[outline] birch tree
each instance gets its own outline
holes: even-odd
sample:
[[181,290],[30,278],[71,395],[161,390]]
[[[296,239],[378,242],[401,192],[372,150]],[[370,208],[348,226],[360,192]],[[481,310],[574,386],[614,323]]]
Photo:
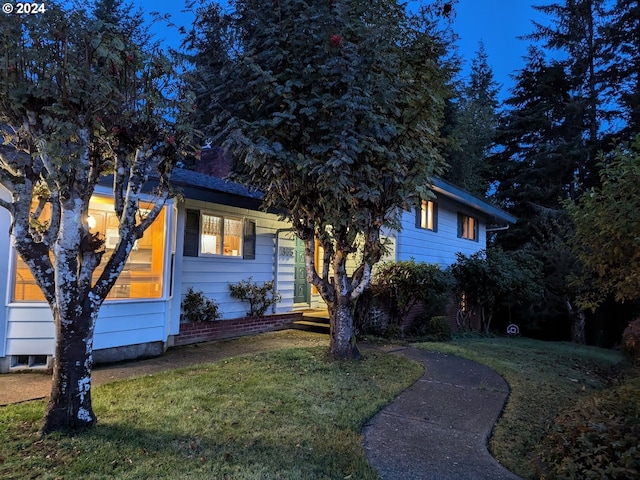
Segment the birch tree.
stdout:
[[[123,9],[116,25],[76,5],[64,7],[47,2],[47,12],[28,16],[0,16],[0,183],[10,193],[10,200],[0,202],[11,214],[10,233],[12,244],[33,275],[51,309],[56,334],[52,388],[41,431],[77,431],[96,423],[91,401],[92,346],[95,322],[102,303],[117,279],[135,243],[156,218],[172,192],[168,182],[171,168],[181,154],[178,145],[187,143],[189,134],[183,111],[187,110],[169,59],[150,43],[144,29]],[[119,241],[107,258],[103,237],[90,232],[88,221],[89,201],[97,185],[108,174],[112,175],[111,185],[118,224]],[[153,176],[156,185],[151,209],[140,210],[139,201],[148,182]]]
[[[441,164],[437,150],[446,76],[441,60],[445,50],[425,12],[410,15],[399,2],[387,0],[316,1],[286,0],[275,2],[236,0],[226,12],[216,4],[200,9],[188,44],[200,54],[196,56],[199,102],[212,113],[208,123],[201,127],[217,145],[225,145],[233,155],[235,178],[264,192],[265,206],[283,211],[305,244],[308,281],[315,286],[328,307],[331,328],[330,353],[339,358],[358,357],[353,328],[353,303],[369,283],[372,265],[381,258],[381,229],[398,228],[401,209],[413,207],[420,196],[426,196],[430,176],[439,171]],[[201,57],[205,54],[221,64],[221,69],[209,70]],[[356,259],[354,271],[347,270],[347,258]],[[213,30],[222,42],[215,44],[209,39]],[[441,12],[451,12],[449,2],[444,2]]]

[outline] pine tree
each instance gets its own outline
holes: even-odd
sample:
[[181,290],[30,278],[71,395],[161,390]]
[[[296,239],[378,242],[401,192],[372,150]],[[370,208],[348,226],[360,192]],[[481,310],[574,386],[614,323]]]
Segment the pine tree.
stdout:
[[498,85],[495,81],[482,41],[471,65],[471,72],[467,83],[459,89],[459,97],[449,108],[448,138],[451,145],[444,154],[449,166],[444,178],[478,196],[485,196],[493,179],[487,161],[494,139],[497,127]]
[[617,0],[612,8],[606,12],[605,20],[600,24],[600,40],[604,63],[603,74],[604,94],[609,105],[613,106],[613,111],[606,117],[611,126],[611,131],[609,136],[629,140],[640,130],[640,3],[636,0]]

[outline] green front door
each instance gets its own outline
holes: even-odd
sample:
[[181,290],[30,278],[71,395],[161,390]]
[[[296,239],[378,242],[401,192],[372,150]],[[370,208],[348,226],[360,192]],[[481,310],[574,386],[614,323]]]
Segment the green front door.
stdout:
[[304,242],[298,238],[296,238],[295,249],[294,281],[294,303],[298,304],[301,303],[309,303],[309,285],[306,279],[306,267]]

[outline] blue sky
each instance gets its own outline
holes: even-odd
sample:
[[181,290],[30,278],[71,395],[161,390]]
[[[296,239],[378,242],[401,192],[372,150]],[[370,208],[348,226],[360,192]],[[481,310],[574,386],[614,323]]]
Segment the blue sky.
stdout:
[[[454,28],[460,37],[458,44],[461,56],[467,61],[467,67],[478,48],[479,42],[483,41],[497,82],[502,85],[501,98],[507,97],[507,88],[513,85],[509,75],[524,66],[523,57],[526,53],[528,42],[516,39],[533,31],[531,19],[535,18],[538,22],[545,23],[545,18],[532,8],[531,4],[547,4],[542,0],[537,1],[527,0],[458,0]],[[145,10],[171,14],[177,25],[188,25],[191,16],[181,12],[185,4],[184,0],[134,0],[134,3],[141,5]],[[165,28],[157,27],[158,34],[177,43],[177,36]]]
[[531,5],[548,4],[544,1],[518,0],[459,0],[456,9],[457,14],[454,29],[460,37],[458,43],[461,55],[470,63],[478,48],[479,42],[483,41],[491,65],[497,82],[504,85],[502,95],[508,94],[505,89],[513,85],[509,75],[524,66],[523,56],[526,55],[529,42],[517,39],[518,36],[526,35],[532,33],[534,29],[532,19],[546,25],[546,17],[533,9]]

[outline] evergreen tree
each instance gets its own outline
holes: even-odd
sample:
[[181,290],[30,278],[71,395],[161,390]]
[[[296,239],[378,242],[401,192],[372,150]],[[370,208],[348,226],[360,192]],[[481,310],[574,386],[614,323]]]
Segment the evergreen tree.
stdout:
[[603,93],[607,99],[607,103],[612,106],[613,110],[607,118],[611,126],[611,137],[615,137],[630,140],[640,129],[640,3],[636,0],[617,0],[612,8],[608,10],[604,20],[600,26],[600,38],[604,61],[603,78],[604,88]]
[[449,104],[447,138],[451,144],[444,153],[449,167],[445,175],[445,179],[479,196],[485,196],[489,187],[493,180],[487,161],[494,139],[497,126],[498,90],[483,44],[481,41],[476,56],[472,61],[469,81],[460,87],[458,100]]
[[575,174],[585,156],[585,150],[582,144],[581,107],[575,105],[570,80],[562,63],[548,60],[540,49],[531,46],[526,65],[515,77],[516,83],[506,104],[510,108],[501,116],[497,139],[498,149],[491,159],[496,173],[496,188],[494,195],[497,202],[518,218],[518,222],[498,237],[497,242],[507,250],[527,250],[543,262],[546,288],[545,298],[532,321],[539,322],[541,318],[554,319],[567,317],[566,305],[571,293],[564,278],[569,273],[568,266],[573,264],[562,241],[566,220],[561,201],[575,195]]

